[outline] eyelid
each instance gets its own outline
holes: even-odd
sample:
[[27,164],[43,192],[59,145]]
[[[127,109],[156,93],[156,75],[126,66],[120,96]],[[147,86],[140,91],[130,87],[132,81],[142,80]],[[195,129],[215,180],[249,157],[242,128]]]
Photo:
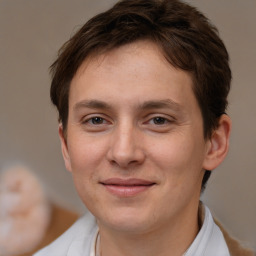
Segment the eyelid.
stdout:
[[[92,113],[94,114],[89,114],[81,118],[81,123],[84,124],[88,124],[90,120],[92,120],[94,118],[101,118],[105,121],[107,121],[103,124],[98,124],[98,126],[103,125],[105,125],[107,123],[113,123],[109,120],[111,119],[104,114],[98,113]],[[95,124],[91,124],[92,126]],[[96,124],[95,125],[96,127]]]
[[159,114],[155,113],[157,114],[152,114],[148,115],[145,119],[147,120],[143,123],[146,123],[154,119],[155,118],[162,118],[169,122],[170,123],[177,121],[175,120],[177,119],[172,116],[164,114]]
[[[162,117],[158,116],[160,117],[154,117],[149,120],[149,122],[153,121],[153,125],[161,126],[166,125],[170,123],[170,122],[171,121],[166,118]],[[158,124],[155,122],[157,118],[163,119],[164,123],[160,123]]]
[[[107,120],[101,117],[92,117],[90,118],[85,120],[84,123],[89,123],[91,125],[97,125],[95,126],[103,125],[109,122],[105,121]],[[102,123],[93,123],[93,119],[95,119],[98,118],[102,120]]]

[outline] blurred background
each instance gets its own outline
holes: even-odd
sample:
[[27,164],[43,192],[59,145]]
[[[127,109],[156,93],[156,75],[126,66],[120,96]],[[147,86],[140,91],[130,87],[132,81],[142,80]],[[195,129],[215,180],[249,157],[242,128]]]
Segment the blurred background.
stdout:
[[[41,179],[51,200],[70,209],[81,212],[86,210],[79,200],[74,188],[71,175],[65,169],[61,154],[57,131],[57,113],[50,103],[49,95],[50,79],[48,69],[55,58],[58,50],[63,43],[71,37],[89,18],[113,5],[117,1],[111,0],[0,0],[0,171],[13,164],[23,164],[31,168]],[[256,87],[255,83],[256,63],[256,0],[225,0],[221,1],[203,0],[192,0],[187,1],[198,7],[219,29],[220,34],[226,45],[230,54],[233,74],[232,90],[229,98],[230,104],[228,112],[233,121],[233,127],[230,152],[226,160],[213,174],[202,199],[211,209],[214,214],[223,224],[231,234],[240,240],[246,245],[256,249],[256,138]]]

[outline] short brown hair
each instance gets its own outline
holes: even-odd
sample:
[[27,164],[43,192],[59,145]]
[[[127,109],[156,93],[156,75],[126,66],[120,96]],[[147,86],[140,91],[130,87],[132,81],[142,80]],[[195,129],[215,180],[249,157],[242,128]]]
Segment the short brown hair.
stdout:
[[[212,25],[206,17],[195,8],[178,0],[122,0],[107,11],[99,14],[91,19],[68,41],[60,49],[58,58],[51,67],[52,78],[51,91],[51,99],[53,103],[57,108],[59,112],[59,121],[62,122],[64,132],[66,131],[68,116],[68,107],[69,90],[71,81],[78,69],[84,61],[89,56],[100,54],[129,43],[139,40],[149,40],[155,43],[161,49],[163,54],[170,64],[185,71],[190,72],[194,83],[193,90],[201,110],[203,118],[204,130],[204,134],[205,138],[209,138],[218,125],[219,117],[226,111],[227,103],[227,96],[230,89],[231,75],[231,71],[229,67],[229,57],[224,44],[218,35],[216,27]],[[210,173],[206,171],[202,186],[207,182]]]

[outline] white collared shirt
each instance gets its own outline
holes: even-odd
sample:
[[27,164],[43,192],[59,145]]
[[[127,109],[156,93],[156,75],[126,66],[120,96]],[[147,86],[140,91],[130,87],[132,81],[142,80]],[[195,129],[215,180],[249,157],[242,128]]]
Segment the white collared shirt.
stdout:
[[[98,227],[96,223],[95,218],[89,213],[78,220],[74,225],[55,241],[51,244],[34,255],[35,256],[98,256],[96,254],[98,231]],[[198,234],[193,242],[183,256],[230,256],[225,240],[222,233],[219,228],[214,222],[211,214],[208,208],[204,206],[205,211],[203,224]]]

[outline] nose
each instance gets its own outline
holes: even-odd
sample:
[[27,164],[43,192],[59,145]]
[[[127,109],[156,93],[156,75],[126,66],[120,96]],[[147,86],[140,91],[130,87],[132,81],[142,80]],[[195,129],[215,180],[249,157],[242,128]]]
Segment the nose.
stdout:
[[111,141],[107,155],[108,160],[113,164],[125,169],[134,166],[139,165],[143,163],[145,159],[145,151],[144,153],[141,137],[139,133],[135,127],[124,125],[125,126],[120,126],[115,129],[112,134]]

